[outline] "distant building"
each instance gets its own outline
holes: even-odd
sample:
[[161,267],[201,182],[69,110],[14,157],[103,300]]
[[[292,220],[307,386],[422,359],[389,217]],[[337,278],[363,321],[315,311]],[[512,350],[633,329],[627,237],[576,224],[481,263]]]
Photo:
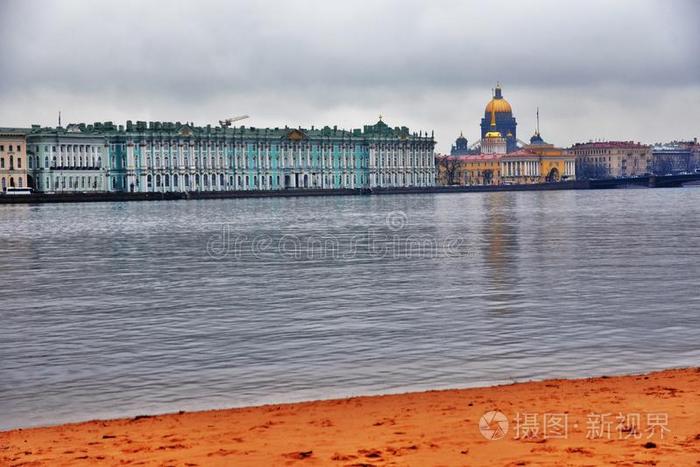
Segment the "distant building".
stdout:
[[[543,181],[541,175],[541,157],[536,152],[523,149],[516,151],[503,156],[500,161],[501,171],[501,179],[506,182],[514,184],[526,184],[539,183]],[[550,181],[559,181],[558,173],[554,175]]]
[[32,127],[28,140],[36,189],[40,191],[117,191],[140,192],[262,190],[296,189],[331,189],[418,186],[431,186],[435,184],[434,137],[425,133],[411,133],[407,127],[390,127],[380,119],[377,123],[349,131],[334,128],[311,129],[235,127],[227,128],[168,122],[127,122],[125,126],[116,126],[111,122],[71,125],[66,128]]
[[67,127],[47,128],[33,126],[27,136],[28,154],[34,190],[45,192],[88,192],[111,191],[107,179],[109,168],[109,145],[106,136],[98,132],[88,131],[84,125],[68,125]]
[[539,130],[539,109],[537,113],[537,128],[528,145],[514,151],[508,152],[508,139],[503,137],[497,126],[496,106],[490,106],[491,114],[489,129],[481,139],[480,154],[454,155],[438,157],[438,183],[448,185],[486,185],[509,184],[527,184],[576,180],[576,160],[573,154],[544,141]]
[[[489,127],[489,131],[484,133],[481,140],[481,155],[490,154],[506,154],[508,147],[508,142],[497,128],[496,117],[496,106],[491,104],[491,115]],[[482,123],[482,130],[483,128],[483,121]]]
[[692,141],[676,141],[669,143],[655,145],[652,149],[652,172],[659,175],[680,173],[685,172],[693,172],[700,167],[700,146],[696,138]]
[[26,129],[12,128],[0,128],[0,188],[2,193],[6,193],[9,188],[28,188],[28,179],[26,149]]
[[501,154],[482,154],[462,157],[460,167],[458,178],[461,185],[500,185],[502,180],[500,166]]
[[633,176],[642,175],[651,171],[652,161],[652,147],[629,141],[609,141],[601,142],[577,143],[570,148],[570,152],[574,154],[576,159],[576,173],[578,178],[599,178]]
[[461,132],[460,135],[456,140],[454,145],[452,145],[450,155],[465,155],[469,153],[468,141]]
[[540,145],[535,147],[529,146],[505,155],[501,159],[501,177],[504,182],[511,182],[515,184],[521,184],[555,182],[566,180],[571,181],[576,179],[575,157],[562,148],[558,148],[553,145]]
[[497,185],[501,184],[500,171],[500,160],[503,155],[497,154],[473,154],[471,155],[444,155],[436,157],[438,169],[437,179],[438,185],[464,185],[468,186],[483,185]]
[[555,182],[562,180],[576,180],[576,170],[575,157],[572,153],[548,143],[542,138],[539,127],[539,108],[537,114],[537,126],[534,134],[530,139],[530,144],[514,152],[509,153],[501,159],[501,168],[502,180],[516,184]]
[[[498,131],[506,143],[506,152],[511,152],[517,150],[517,122],[513,115],[511,106],[507,100],[503,98],[500,84],[497,84],[492,98],[487,104],[484,112],[484,116],[481,121],[481,135],[482,141],[488,132]],[[481,151],[487,153],[491,151]],[[495,122],[491,121],[495,118]],[[493,123],[495,123],[495,130]]]

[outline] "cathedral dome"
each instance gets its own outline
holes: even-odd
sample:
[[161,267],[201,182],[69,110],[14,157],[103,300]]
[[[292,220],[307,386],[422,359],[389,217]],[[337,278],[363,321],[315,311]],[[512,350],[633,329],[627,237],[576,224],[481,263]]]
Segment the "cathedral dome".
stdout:
[[508,101],[503,98],[498,98],[494,97],[487,105],[485,109],[485,113],[490,114],[492,110],[498,113],[512,113],[512,109]]
[[494,97],[490,100],[485,109],[485,114],[490,114],[492,111],[496,113],[512,113],[512,109],[508,101],[503,98],[500,85],[496,85]]

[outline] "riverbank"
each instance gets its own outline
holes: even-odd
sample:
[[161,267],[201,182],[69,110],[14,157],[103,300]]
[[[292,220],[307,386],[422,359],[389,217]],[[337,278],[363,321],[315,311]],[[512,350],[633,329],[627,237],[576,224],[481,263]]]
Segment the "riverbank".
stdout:
[[624,188],[629,186],[653,188],[676,187],[700,182],[700,174],[689,174],[685,175],[653,176],[590,180],[563,181],[554,183],[522,184],[518,185],[448,186],[360,188],[350,189],[305,189],[214,191],[166,192],[135,192],[36,193],[29,195],[0,195],[0,204],[28,204],[51,203],[95,202],[152,201],[197,199],[259,198],[274,197],[327,196],[419,194],[434,193],[480,193],[487,192],[575,190]]
[[541,191],[583,189],[589,188],[588,182],[566,182],[520,185],[462,186],[411,187],[339,189],[317,189],[257,190],[223,191],[159,192],[130,193],[126,192],[68,193],[33,193],[29,195],[8,195],[0,196],[0,204],[21,204],[83,202],[145,201],[201,199],[258,198],[281,197],[373,195],[402,194],[445,193],[518,191]]
[[[138,463],[148,465],[570,465],[695,465],[700,456],[700,427],[697,422],[700,411],[700,368],[661,371],[642,375],[520,383],[493,387],[413,393],[199,412],[149,416],[0,432],[0,465],[78,465]],[[490,411],[501,411],[509,425],[501,437],[499,418],[481,418]],[[480,428],[480,422],[491,421]]]

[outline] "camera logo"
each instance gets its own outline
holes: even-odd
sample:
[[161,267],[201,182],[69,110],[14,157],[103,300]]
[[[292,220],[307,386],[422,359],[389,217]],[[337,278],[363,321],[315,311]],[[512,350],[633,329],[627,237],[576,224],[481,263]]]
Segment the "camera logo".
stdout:
[[502,412],[496,411],[489,411],[482,415],[479,421],[479,428],[482,435],[485,438],[489,440],[501,440],[507,433],[509,424],[506,416]]

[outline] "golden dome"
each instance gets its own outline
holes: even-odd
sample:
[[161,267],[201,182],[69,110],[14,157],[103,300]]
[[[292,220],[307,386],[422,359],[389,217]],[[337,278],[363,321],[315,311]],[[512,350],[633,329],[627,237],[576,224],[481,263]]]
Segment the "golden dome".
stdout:
[[500,132],[496,131],[490,131],[485,134],[486,139],[487,138],[501,138],[502,136]]
[[491,113],[493,110],[497,113],[502,113],[506,112],[508,113],[512,113],[512,109],[510,104],[504,98],[500,98],[494,97],[487,105],[485,109],[485,113]]

